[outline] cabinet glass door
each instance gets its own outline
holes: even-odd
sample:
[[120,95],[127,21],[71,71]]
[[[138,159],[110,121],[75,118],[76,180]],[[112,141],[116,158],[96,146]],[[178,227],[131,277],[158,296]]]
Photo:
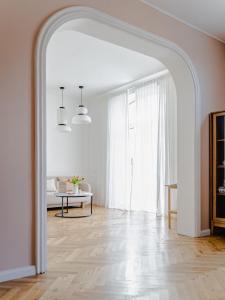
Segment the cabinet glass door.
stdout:
[[215,158],[214,156],[215,162],[214,167],[216,168],[215,173],[214,172],[216,178],[214,179],[216,180],[215,185],[216,191],[214,191],[214,194],[216,202],[216,217],[219,218],[225,218],[225,151],[225,116],[223,115],[217,115],[215,120],[216,124],[215,129],[216,129],[215,136],[216,139],[215,144],[216,149],[215,150]]

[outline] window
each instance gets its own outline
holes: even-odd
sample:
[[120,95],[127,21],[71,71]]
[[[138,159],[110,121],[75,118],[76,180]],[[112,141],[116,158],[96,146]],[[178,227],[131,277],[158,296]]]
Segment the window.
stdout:
[[149,211],[160,214],[164,214],[165,210],[165,188],[164,186],[166,182],[176,182],[176,97],[174,84],[170,75],[148,82],[141,86],[130,89],[126,92],[115,96],[109,99],[108,140],[108,175],[107,198],[108,207],[131,210],[142,210]]

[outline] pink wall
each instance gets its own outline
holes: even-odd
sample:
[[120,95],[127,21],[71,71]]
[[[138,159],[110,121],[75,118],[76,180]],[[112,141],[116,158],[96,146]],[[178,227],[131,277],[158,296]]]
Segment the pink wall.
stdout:
[[1,143],[0,148],[0,170],[1,174],[0,187],[1,206],[0,215],[0,270],[25,266],[34,264],[34,131],[34,103],[33,68],[33,54],[36,36],[41,26],[48,17],[56,11],[69,6],[76,5],[88,6],[98,9],[115,17],[173,41],[186,51],[194,63],[199,75],[202,97],[202,123],[201,140],[202,156],[201,173],[202,229],[208,228],[208,112],[225,109],[225,45],[162,14],[136,0],[57,0],[22,0],[18,1],[10,0],[1,0],[0,5],[0,36],[1,40],[0,53],[0,89],[1,93],[0,128]]

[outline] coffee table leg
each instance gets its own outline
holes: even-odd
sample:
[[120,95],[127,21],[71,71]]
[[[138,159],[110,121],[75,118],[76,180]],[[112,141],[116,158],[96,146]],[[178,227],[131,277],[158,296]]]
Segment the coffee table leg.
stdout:
[[92,214],[92,208],[93,196],[91,196],[91,216]]
[[62,195],[61,199],[62,197],[62,210],[61,208],[62,212],[62,218],[64,216],[64,212],[63,201],[64,197]]

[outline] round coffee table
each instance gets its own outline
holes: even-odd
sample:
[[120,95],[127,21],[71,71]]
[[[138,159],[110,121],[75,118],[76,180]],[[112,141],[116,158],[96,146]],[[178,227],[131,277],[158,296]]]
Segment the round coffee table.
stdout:
[[[58,193],[57,192],[56,197],[61,197],[62,203],[61,208],[61,212],[55,214],[56,217],[67,218],[81,218],[88,217],[92,215],[93,194],[89,192],[80,192],[75,194],[73,193]],[[81,203],[90,202],[84,199],[91,196],[91,203],[90,214],[86,215],[77,216],[65,215],[66,214],[69,212],[69,198],[78,198],[79,196],[80,200],[76,202]],[[66,207],[64,207],[64,197],[66,200]],[[66,208],[66,212],[65,213],[64,208]]]

